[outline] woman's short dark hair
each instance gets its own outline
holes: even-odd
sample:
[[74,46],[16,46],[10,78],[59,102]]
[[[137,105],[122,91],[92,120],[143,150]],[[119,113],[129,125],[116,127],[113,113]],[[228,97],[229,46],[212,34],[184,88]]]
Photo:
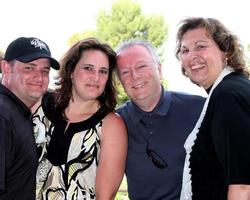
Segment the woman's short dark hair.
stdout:
[[[246,64],[244,53],[244,49],[239,40],[237,36],[233,34],[218,20],[213,18],[212,18],[191,17],[193,18],[188,18],[181,21],[180,23],[180,27],[178,30],[177,34],[176,47],[176,51],[175,55],[179,60],[179,56],[181,48],[181,43],[183,36],[187,31],[199,28],[205,28],[208,34],[214,41],[218,46],[221,51],[225,52],[227,60],[227,64],[232,67],[236,71],[243,73],[249,76],[249,72],[247,67]],[[185,72],[183,68],[181,69],[185,76]]]
[[97,38],[90,37],[79,41],[72,46],[64,55],[60,61],[60,65],[59,76],[58,74],[56,85],[59,86],[56,90],[55,96],[57,104],[58,109],[64,111],[67,107],[72,96],[72,83],[71,76],[77,64],[80,59],[83,52],[89,50],[98,50],[106,54],[108,58],[109,62],[109,75],[104,91],[102,95],[97,98],[100,102],[101,106],[106,106],[107,110],[114,111],[117,102],[116,97],[116,91],[114,86],[113,75],[114,70],[116,67],[116,53],[108,44],[100,42]]

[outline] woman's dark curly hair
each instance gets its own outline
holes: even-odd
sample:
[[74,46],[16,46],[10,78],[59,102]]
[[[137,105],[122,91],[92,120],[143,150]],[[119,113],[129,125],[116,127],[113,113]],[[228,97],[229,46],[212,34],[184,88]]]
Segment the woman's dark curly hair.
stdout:
[[[239,40],[237,36],[233,34],[232,34],[219,20],[212,18],[191,17],[193,18],[188,18],[181,21],[180,23],[180,27],[178,30],[177,34],[176,47],[176,51],[175,56],[179,59],[181,47],[181,43],[183,36],[187,31],[199,28],[205,28],[208,34],[215,42],[218,46],[221,51],[225,52],[225,53],[227,60],[227,64],[232,67],[235,71],[240,72],[245,74],[249,77],[250,74],[246,64],[243,46],[241,45]],[[185,76],[185,71],[182,67],[182,72]]]
[[64,112],[68,105],[72,97],[72,84],[71,75],[75,69],[76,66],[81,57],[82,52],[89,50],[97,50],[101,51],[107,55],[109,62],[109,75],[104,91],[102,95],[98,97],[101,106],[105,106],[110,111],[114,111],[117,102],[116,97],[116,91],[114,85],[113,76],[114,70],[116,67],[116,53],[108,44],[100,42],[97,38],[90,37],[77,42],[66,52],[60,61],[60,68],[59,73],[56,84],[58,86],[56,90],[55,95],[56,107],[60,110],[65,114]]

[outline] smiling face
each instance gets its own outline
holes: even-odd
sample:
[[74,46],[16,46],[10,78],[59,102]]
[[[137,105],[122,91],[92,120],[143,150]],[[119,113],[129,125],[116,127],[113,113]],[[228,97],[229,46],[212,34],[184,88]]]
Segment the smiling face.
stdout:
[[8,88],[22,101],[23,101],[26,106],[29,107],[33,106],[45,92],[48,87],[49,81],[50,61],[46,58],[41,58],[27,63],[23,63],[19,61],[8,62],[6,61],[2,62],[3,76],[3,81],[4,85]]
[[152,110],[157,103],[160,97],[161,93],[161,85],[160,81],[161,75],[161,66],[154,61],[151,55],[148,50],[144,47],[139,45],[135,45],[127,48],[123,50],[118,54],[117,59],[118,71],[120,79],[125,90],[129,97],[140,107],[145,110]]
[[83,51],[80,59],[76,65],[76,66],[71,76],[73,85],[72,90],[73,99],[76,100],[82,101],[91,100],[96,100],[103,92],[105,88],[108,79],[109,73],[109,62],[108,58],[106,54],[99,50],[86,50],[84,51]]
[[185,71],[188,77],[195,83],[201,86],[206,89],[210,87],[215,81],[218,77],[222,71],[224,67],[225,54],[220,50],[218,46],[214,41],[208,34],[205,28],[197,28],[187,31],[183,36],[181,42],[181,47],[179,57],[181,61],[181,64]]

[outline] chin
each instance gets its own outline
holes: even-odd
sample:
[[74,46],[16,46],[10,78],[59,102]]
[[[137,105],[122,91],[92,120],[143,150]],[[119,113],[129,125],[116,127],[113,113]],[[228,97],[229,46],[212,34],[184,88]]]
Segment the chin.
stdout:
[[45,92],[35,92],[37,93],[33,92],[35,93],[30,93],[29,96],[35,99],[39,99],[44,93]]
[[200,86],[199,82],[192,79],[190,79],[191,82],[196,85]]
[[202,83],[203,79],[200,78],[202,77],[196,77],[193,76],[189,77],[190,81],[195,84],[197,85],[201,85],[199,84]]
[[147,96],[145,95],[137,95],[137,97],[136,95],[134,99],[139,100],[143,100],[147,99]]

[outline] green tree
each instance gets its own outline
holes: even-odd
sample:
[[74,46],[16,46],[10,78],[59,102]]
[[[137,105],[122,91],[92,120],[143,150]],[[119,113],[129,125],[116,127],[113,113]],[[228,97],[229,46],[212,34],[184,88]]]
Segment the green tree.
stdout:
[[68,42],[67,42],[69,46],[70,46],[80,40],[84,38],[91,37],[96,37],[94,36],[98,37],[96,34],[96,32],[91,30],[87,30],[89,31],[85,31],[80,33],[75,33],[69,38]]
[[168,31],[168,27],[164,20],[164,16],[160,15],[149,15],[143,14],[140,4],[132,0],[119,0],[113,3],[111,10],[101,10],[97,18],[97,25],[96,30],[88,30],[81,33],[75,33],[69,38],[68,44],[71,45],[77,41],[86,37],[91,36],[95,36],[104,41],[108,43],[114,48],[122,41],[132,38],[138,38],[148,40],[157,48],[161,48],[163,44],[166,40]]
[[[71,45],[77,41],[86,37],[91,36],[95,36],[99,38],[99,39],[108,43],[114,48],[121,42],[127,39],[135,38],[144,39],[149,41],[158,49],[158,53],[163,63],[164,50],[163,45],[166,40],[168,31],[168,27],[162,15],[147,15],[142,13],[141,5],[133,0],[119,0],[114,2],[110,10],[101,10],[97,18],[97,25],[96,30],[90,30],[80,33],[76,33],[71,36],[68,42],[69,45]],[[117,84],[118,96],[118,104],[124,103],[128,98],[126,94],[122,88],[121,84]]]
[[108,42],[112,47],[116,47],[121,41],[131,38],[136,38],[145,39],[151,41],[153,45],[157,48],[161,47],[166,38],[168,29],[166,24],[164,21],[164,17],[160,15],[144,15],[141,8],[140,4],[135,2],[131,0],[120,0],[115,2],[112,7],[110,11],[101,10],[97,19],[97,35],[103,40]]

